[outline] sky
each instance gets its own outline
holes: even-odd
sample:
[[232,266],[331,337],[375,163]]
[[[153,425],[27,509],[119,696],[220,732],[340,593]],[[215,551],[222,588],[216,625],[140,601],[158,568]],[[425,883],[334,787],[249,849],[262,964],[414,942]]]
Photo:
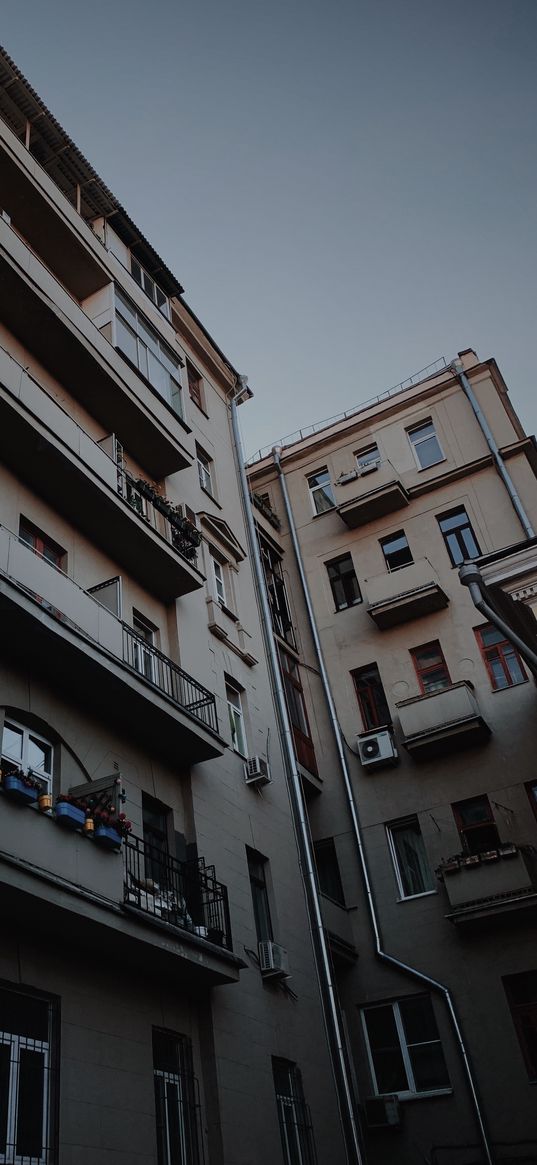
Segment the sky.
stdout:
[[246,453],[373,397],[439,358],[473,346],[482,358],[495,355],[526,429],[537,430],[537,401],[533,365],[537,293],[537,0],[258,0],[93,0],[91,5],[74,0],[3,0],[0,36],[5,49],[185,287],[185,298],[238,370],[247,375],[256,396],[240,412]]

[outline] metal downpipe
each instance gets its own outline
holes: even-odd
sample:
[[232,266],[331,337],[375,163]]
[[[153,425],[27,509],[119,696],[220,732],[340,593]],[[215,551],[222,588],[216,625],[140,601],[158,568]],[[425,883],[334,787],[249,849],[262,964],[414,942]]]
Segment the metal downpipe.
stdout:
[[468,588],[475,607],[515,646],[530,668],[533,674],[537,677],[537,653],[533,652],[518,635],[487,602],[486,585],[477,566],[472,563],[465,563],[459,569],[459,578],[461,583]]
[[242,383],[230,406],[235,453],[255,585],[260,611],[262,632],[268,659],[270,677],[282,742],[290,803],[307,908],[324,1021],[332,1066],[347,1158],[350,1165],[366,1165],[357,1114],[358,1108],[348,1064],[336,987],[333,980],[331,962],[321,911],[309,824],[304,804],[301,781],[296,762],[293,737],[273,634],[271,617],[255,525],[252,513],[237,415],[237,398],[245,391]]
[[305,572],[285,477],[281,466],[280,449],[276,447],[272,449],[273,459],[277,469],[289,528],[316,653],[325,697],[327,704],[341,768],[359,859],[377,955],[380,959],[432,988],[444,997],[462,1059],[476,1119],[487,1165],[495,1165],[474,1077],[468,1054],[450,990],[447,986],[391,955],[384,950],[364,847],[358,811],[345,751],[345,745],[338,719],[321,645]]

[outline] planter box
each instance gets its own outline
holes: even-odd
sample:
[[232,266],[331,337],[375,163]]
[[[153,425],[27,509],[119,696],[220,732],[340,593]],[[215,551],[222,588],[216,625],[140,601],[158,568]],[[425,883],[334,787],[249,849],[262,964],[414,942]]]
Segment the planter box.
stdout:
[[121,846],[122,838],[116,829],[111,826],[102,824],[97,824],[95,828],[93,836],[95,842],[105,849],[117,851]]
[[36,802],[39,794],[39,790],[28,786],[24,782],[21,777],[11,773],[3,778],[3,784],[4,792],[13,800],[17,801],[22,804],[32,804]]
[[86,818],[86,814],[84,810],[67,802],[58,802],[55,808],[55,818],[59,825],[68,830],[77,830],[83,828]]

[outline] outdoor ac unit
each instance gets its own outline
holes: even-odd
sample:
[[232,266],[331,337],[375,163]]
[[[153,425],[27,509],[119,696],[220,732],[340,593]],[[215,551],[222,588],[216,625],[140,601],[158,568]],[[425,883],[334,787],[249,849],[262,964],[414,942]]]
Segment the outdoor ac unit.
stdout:
[[360,476],[366,475],[375,471],[379,468],[380,461],[372,461],[374,462],[367,463],[359,467],[359,472]]
[[340,474],[340,475],[336,482],[337,485],[343,485],[348,483],[357,479],[359,473],[355,470],[345,473]]
[[367,1098],[364,1105],[366,1122],[368,1129],[376,1129],[399,1128],[401,1123],[399,1102],[397,1096],[393,1095],[388,1095],[384,1096]]
[[387,728],[361,735],[357,739],[359,755],[363,767],[367,769],[396,764],[398,760],[398,754],[391,731]]
[[271,781],[270,769],[266,760],[259,756],[255,756],[248,759],[244,765],[244,771],[245,783],[249,785],[263,785]]
[[284,948],[271,940],[261,940],[258,945],[259,960],[261,973],[264,978],[283,978],[289,976],[287,952]]

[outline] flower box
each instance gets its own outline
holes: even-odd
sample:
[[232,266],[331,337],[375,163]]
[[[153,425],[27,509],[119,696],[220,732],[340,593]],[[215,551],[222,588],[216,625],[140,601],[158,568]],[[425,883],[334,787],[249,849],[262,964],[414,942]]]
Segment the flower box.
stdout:
[[481,857],[482,862],[487,863],[494,862],[499,860],[499,853],[497,849],[494,850],[482,852]]
[[448,862],[441,867],[441,871],[443,875],[451,875],[460,871],[461,865],[459,860]]
[[69,802],[63,801],[57,803],[55,807],[55,813],[56,821],[65,829],[74,831],[80,829],[84,826],[86,818],[85,810]]
[[462,864],[464,868],[470,868],[468,869],[477,868],[481,863],[481,858],[479,854],[475,854],[473,855],[469,855],[462,859]]
[[501,858],[509,858],[516,857],[518,852],[517,847],[514,843],[505,843],[499,846],[499,853]]
[[110,850],[118,850],[121,846],[122,838],[120,833],[112,826],[100,823],[95,825],[94,834],[94,841],[99,844],[102,848]]
[[3,779],[3,784],[4,792],[12,799],[22,804],[33,804],[37,800],[39,793],[39,789],[26,783],[22,775],[14,774],[6,774]]

